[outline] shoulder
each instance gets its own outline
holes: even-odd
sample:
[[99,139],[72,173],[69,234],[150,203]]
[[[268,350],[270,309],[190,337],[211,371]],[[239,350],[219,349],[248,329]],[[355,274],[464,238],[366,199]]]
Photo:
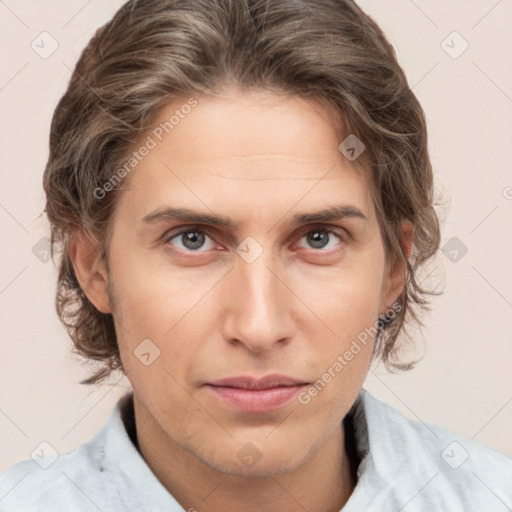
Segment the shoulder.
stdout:
[[120,399],[104,425],[90,440],[66,454],[47,455],[48,450],[43,449],[40,456],[36,453],[33,459],[24,460],[14,465],[0,476],[0,511],[5,512],[67,512],[71,511],[90,512],[107,512],[116,510],[131,511],[145,510],[151,512],[162,510],[182,510],[177,503],[152,472],[137,449],[131,438],[131,431],[134,427],[133,395],[129,393]]
[[101,448],[90,442],[77,447],[67,454],[59,455],[42,455],[19,462],[0,475],[0,511],[9,512],[47,510],[58,511],[70,510],[70,506],[77,505],[84,511],[97,510],[90,496],[98,491],[91,492],[90,488],[95,487],[100,493],[104,495],[105,489],[98,489],[98,482],[102,481],[96,477],[103,470],[99,457],[102,451],[95,451],[94,447]]
[[89,441],[78,446],[68,453],[58,453],[48,443],[43,443],[30,458],[19,462],[0,475],[0,508],[2,512],[34,511],[51,510],[55,512],[72,510],[95,511],[103,508],[100,504],[107,505],[105,498],[112,499],[117,494],[113,484],[119,470],[113,463],[112,450],[127,452],[129,448],[126,434],[123,427],[120,412],[121,399],[104,424]]
[[[402,463],[411,460],[411,453],[421,456],[424,461],[428,460],[432,466],[444,469],[448,467],[454,470],[461,468],[469,462],[468,467],[477,462],[480,468],[499,473],[504,472],[512,477],[512,458],[479,443],[462,436],[451,430],[436,424],[408,418],[388,404],[379,400],[366,391],[363,395],[367,420],[369,424],[369,435],[378,436],[382,434],[388,435],[386,444]],[[378,439],[373,439],[374,443],[378,443]]]
[[414,510],[426,510],[430,507],[443,505],[446,510],[508,510],[512,505],[512,458],[460,435],[441,426],[407,418],[397,410],[363,390],[360,397],[358,429],[366,438],[367,455],[362,466],[383,484],[382,497],[393,496],[400,503],[408,499],[414,500]]

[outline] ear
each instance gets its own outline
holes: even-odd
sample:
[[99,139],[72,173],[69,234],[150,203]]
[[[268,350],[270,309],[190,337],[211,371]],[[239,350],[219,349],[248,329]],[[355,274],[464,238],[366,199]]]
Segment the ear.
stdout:
[[[381,301],[379,314],[384,316],[401,294],[406,285],[407,268],[405,263],[396,263],[393,267],[387,266],[383,286],[381,292]],[[400,243],[405,257],[409,260],[412,254],[414,238],[414,228],[410,221],[402,221],[401,228]]]
[[94,306],[101,312],[106,314],[112,312],[108,297],[108,276],[105,266],[100,260],[100,244],[83,230],[79,228],[72,236],[69,243],[69,255],[78,281],[84,293]]

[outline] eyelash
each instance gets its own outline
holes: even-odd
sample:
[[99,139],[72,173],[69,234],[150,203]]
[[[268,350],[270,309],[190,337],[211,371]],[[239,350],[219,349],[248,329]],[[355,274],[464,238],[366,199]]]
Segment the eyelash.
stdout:
[[[179,228],[176,230],[167,231],[162,237],[163,244],[168,244],[173,239],[190,232],[201,233],[205,234],[210,238],[215,241],[215,238],[208,228],[200,225],[194,226],[193,225]],[[327,225],[318,225],[301,230],[299,235],[293,238],[298,241],[308,234],[315,231],[328,233],[340,239],[341,243],[346,241],[347,232],[341,228],[335,229]],[[312,251],[322,254],[333,254],[340,251],[340,248],[328,250],[317,249],[311,248]],[[200,254],[208,251],[194,251],[190,250],[185,252],[192,254],[196,252]],[[182,249],[172,249],[178,252],[182,253]]]

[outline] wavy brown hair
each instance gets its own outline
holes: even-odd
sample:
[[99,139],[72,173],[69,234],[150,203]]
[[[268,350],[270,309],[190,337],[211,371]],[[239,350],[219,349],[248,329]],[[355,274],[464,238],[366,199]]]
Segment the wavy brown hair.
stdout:
[[[354,164],[369,173],[371,190],[385,248],[387,264],[406,267],[406,286],[397,301],[400,311],[392,320],[381,318],[374,353],[391,369],[409,369],[413,364],[400,361],[398,336],[409,323],[422,324],[420,310],[429,310],[427,295],[438,294],[422,287],[416,272],[437,253],[440,241],[439,221],[434,208],[433,174],[428,152],[426,120],[419,102],[409,86],[392,46],[376,23],[351,0],[131,0],[124,4],[109,22],[97,30],[79,58],[68,85],[55,110],[51,126],[49,158],[44,173],[43,184],[47,199],[45,210],[51,225],[52,257],[60,252],[56,304],[57,311],[74,344],[74,352],[90,360],[102,362],[100,369],[82,383],[91,384],[105,380],[115,368],[122,370],[113,315],[100,313],[81,290],[68,254],[70,236],[79,228],[101,242],[101,258],[107,267],[112,214],[126,180],[102,196],[97,193],[122,165],[149,128],[162,107],[181,98],[218,94],[228,84],[235,84],[242,90],[266,90],[315,101],[327,106],[341,142],[349,134],[355,134],[367,147]],[[414,228],[413,256],[408,260],[400,243],[400,221],[408,220]]]

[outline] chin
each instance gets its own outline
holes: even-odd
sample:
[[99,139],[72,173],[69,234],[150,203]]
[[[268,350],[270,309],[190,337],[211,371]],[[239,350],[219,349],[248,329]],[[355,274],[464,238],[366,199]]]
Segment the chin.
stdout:
[[251,467],[249,467],[237,460],[235,461],[223,461],[212,468],[222,473],[229,474],[230,476],[249,477],[269,477],[281,475],[289,473],[296,469],[300,465],[298,461],[292,461],[288,460],[284,462],[279,460],[266,460],[261,459]]
[[298,453],[297,450],[293,451],[289,445],[285,450],[272,447],[267,447],[266,449],[260,450],[251,442],[241,444],[241,448],[229,448],[221,449],[221,452],[209,452],[205,457],[195,454],[201,461],[216,471],[233,476],[248,477],[269,477],[288,473],[293,471],[299,467],[307,456],[307,453]]

